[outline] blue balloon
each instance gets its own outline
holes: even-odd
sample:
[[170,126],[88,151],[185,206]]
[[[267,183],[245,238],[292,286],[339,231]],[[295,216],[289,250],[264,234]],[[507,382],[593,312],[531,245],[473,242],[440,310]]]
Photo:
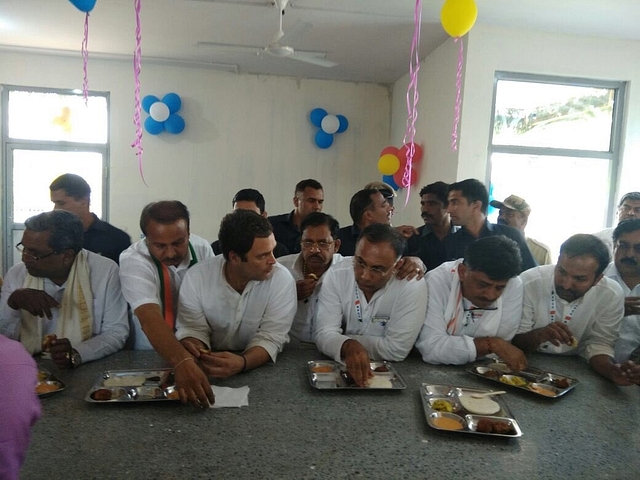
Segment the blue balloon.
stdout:
[[310,120],[313,125],[319,128],[321,128],[321,123],[323,118],[327,115],[327,111],[321,108],[314,108],[310,113]]
[[334,138],[333,134],[329,134],[320,129],[315,136],[315,142],[318,147],[322,149],[327,149],[332,145]]
[[179,134],[184,130],[185,126],[185,122],[183,118],[179,115],[175,114],[171,114],[168,118],[164,123],[164,126],[169,133],[174,134]]
[[151,117],[147,117],[144,123],[144,127],[147,132],[152,135],[158,135],[164,130],[164,126],[162,122],[157,122]]
[[349,124],[347,119],[345,116],[341,115],[336,115],[339,121],[340,125],[336,133],[341,133],[347,130]]
[[160,101],[157,96],[151,95],[147,95],[142,99],[141,104],[143,110],[147,113],[149,113],[149,112],[151,105],[159,101]]
[[181,107],[181,100],[180,96],[175,93],[169,93],[164,96],[162,100],[168,107],[171,114],[177,113]]
[[392,187],[396,191],[400,188],[396,183],[393,175],[384,175],[382,176],[382,180],[385,184],[386,183]]
[[97,0],[70,0],[71,3],[77,8],[81,11],[87,13],[91,11],[94,7],[96,3]]

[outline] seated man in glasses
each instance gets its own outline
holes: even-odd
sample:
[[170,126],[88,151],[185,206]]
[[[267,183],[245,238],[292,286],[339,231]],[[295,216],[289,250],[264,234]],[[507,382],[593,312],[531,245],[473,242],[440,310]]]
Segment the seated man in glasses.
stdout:
[[391,226],[377,223],[366,227],[358,238],[353,262],[344,261],[327,270],[319,299],[314,339],[319,350],[330,357],[345,364],[350,375],[357,386],[366,386],[373,376],[370,367],[370,360],[403,361],[414,344],[424,320],[427,298],[427,288],[424,281],[415,279],[403,280],[397,278],[396,273],[405,245],[405,238]]
[[341,242],[338,238],[339,224],[332,216],[321,212],[315,212],[308,215],[301,223],[301,253],[281,257],[277,260],[290,271],[296,281],[296,287],[298,304],[292,327],[289,333],[293,340],[305,342],[313,342],[313,330],[315,323],[317,304],[325,272],[333,265],[341,261],[344,257],[337,253]]
[[5,276],[0,303],[0,333],[20,341],[31,354],[39,353],[45,348],[49,348],[53,361],[61,368],[77,367],[82,363],[98,359],[115,352],[123,347],[129,332],[126,301],[122,295],[117,265],[111,260],[83,249],[83,224],[77,216],[65,210],[55,210],[37,215],[26,220],[22,241],[16,246],[22,254],[22,262],[12,267]]
[[519,247],[514,241],[500,235],[481,238],[469,244],[464,252],[464,258],[445,263],[427,274],[429,297],[425,321],[416,345],[425,362],[436,364],[465,364],[490,353],[494,353],[504,360],[511,370],[516,371],[525,368],[527,363],[523,352],[510,343],[518,328],[521,316],[523,292],[522,283],[517,276],[521,268],[521,259]]

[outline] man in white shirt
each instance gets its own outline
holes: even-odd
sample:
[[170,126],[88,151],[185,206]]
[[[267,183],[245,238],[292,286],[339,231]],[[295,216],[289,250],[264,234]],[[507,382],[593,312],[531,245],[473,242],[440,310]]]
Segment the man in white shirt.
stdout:
[[625,311],[619,332],[619,337],[616,342],[614,352],[616,361],[620,363],[631,362],[626,372],[633,383],[640,384],[640,378],[640,350],[640,219],[633,219],[620,222],[613,232],[614,252],[614,260],[605,271],[605,275],[618,283],[625,293]]
[[290,333],[292,340],[304,342],[313,342],[313,332],[316,320],[317,304],[322,285],[325,272],[333,265],[343,260],[343,256],[337,253],[340,246],[339,231],[339,223],[330,215],[320,212],[315,212],[308,215],[301,223],[301,253],[281,257],[277,260],[289,270],[296,281],[297,301],[297,310]]
[[[640,219],[640,192],[628,192],[621,197],[617,207],[616,215],[619,223],[620,222],[631,219]],[[613,241],[612,237],[615,227],[611,227],[593,234],[598,238],[604,242],[611,254],[613,251]]]
[[117,265],[111,260],[83,249],[83,226],[79,217],[67,211],[57,210],[37,215],[26,220],[22,240],[16,247],[22,254],[22,262],[12,267],[5,276],[0,303],[0,333],[21,342],[32,355],[43,351],[43,339],[49,335],[55,335],[54,340],[48,339],[44,348],[50,348],[51,359],[61,368],[77,367],[82,363],[98,359],[120,350],[124,345],[129,332],[126,302],[122,296]]
[[425,321],[416,345],[425,362],[436,364],[465,364],[490,353],[494,353],[503,359],[512,370],[517,371],[526,367],[526,359],[523,352],[510,343],[518,328],[522,309],[522,285],[517,276],[521,268],[520,248],[514,241],[502,235],[481,238],[469,244],[462,259],[445,263],[426,275],[429,295]]
[[521,324],[512,343],[526,352],[537,350],[546,353],[583,356],[595,371],[621,385],[629,385],[624,368],[614,362],[614,347],[624,310],[624,295],[620,286],[612,279],[604,277],[603,273],[609,262],[610,256],[605,244],[593,235],[578,234],[571,237],[562,244],[557,264],[537,267],[521,274],[524,290],[523,314]]
[[415,279],[401,280],[395,276],[406,242],[400,233],[391,226],[377,223],[366,227],[358,238],[353,262],[344,261],[330,268],[326,274],[318,303],[317,322],[314,337],[317,346],[320,351],[340,362],[344,362],[356,385],[365,386],[371,377],[370,360],[404,361],[413,346],[424,321],[427,297],[427,288],[425,282]]
[[295,281],[286,268],[276,262],[273,252],[276,243],[270,222],[253,211],[237,210],[223,217],[218,236],[223,255],[209,259],[193,267],[187,274],[181,287],[177,324],[177,337],[192,355],[199,358],[203,369],[210,377],[225,378],[261,366],[270,360],[275,362],[278,354],[286,343],[296,309]]
[[134,244],[120,255],[120,275],[124,295],[134,312],[134,348],[141,349],[153,348],[175,369],[176,381],[183,402],[189,401],[198,406],[205,407],[214,401],[207,377],[197,365],[194,358],[175,337],[175,321],[179,288],[187,270],[198,262],[214,256],[208,241],[190,233],[190,217],[186,206],[178,201],[162,201],[149,204],[143,209],[140,220],[140,227],[145,238]]

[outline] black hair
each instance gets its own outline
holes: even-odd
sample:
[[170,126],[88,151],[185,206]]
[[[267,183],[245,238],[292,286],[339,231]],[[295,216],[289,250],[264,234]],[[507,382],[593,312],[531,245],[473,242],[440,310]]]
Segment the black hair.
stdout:
[[445,207],[448,205],[448,200],[449,184],[441,181],[438,181],[427,185],[422,188],[419,193],[420,197],[426,194],[431,194],[436,195],[437,199],[442,202]]
[[257,190],[249,188],[240,190],[236,193],[232,200],[232,207],[236,203],[240,201],[247,201],[255,203],[261,214],[266,210],[266,204],[264,196]]
[[56,178],[50,185],[50,191],[64,190],[67,196],[71,197],[77,200],[84,198],[90,198],[91,190],[90,186],[83,178],[76,174],[66,173]]
[[474,241],[466,247],[464,254],[464,263],[471,270],[482,272],[491,279],[499,281],[506,280],[516,276],[521,272],[522,266],[522,262],[520,250],[516,242],[502,235],[496,235],[478,239]]
[[481,201],[481,211],[486,215],[488,206],[489,198],[488,191],[483,183],[476,179],[467,179],[449,185],[448,192],[456,191],[460,191],[462,196],[466,199],[469,204],[477,201]]
[[255,238],[265,238],[272,234],[272,226],[268,220],[255,212],[250,210],[237,210],[224,216],[221,222],[218,237],[220,248],[226,260],[229,260],[229,253],[233,251],[240,257],[243,262],[247,260],[246,254],[251,250]]
[[616,227],[613,232],[613,242],[615,243],[622,235],[640,230],[640,219],[630,219],[620,222]]
[[389,243],[393,249],[397,257],[401,257],[404,252],[406,245],[406,240],[396,229],[389,225],[383,224],[373,224],[366,227],[360,234],[357,240],[356,246],[364,239],[371,243],[377,244],[382,243]]
[[340,228],[339,223],[334,217],[325,213],[319,212],[312,212],[301,222],[300,229],[301,235],[305,230],[306,228],[326,225],[331,233],[333,240],[337,240],[339,237],[339,232]]
[[604,271],[610,262],[611,258],[609,250],[601,240],[593,235],[587,234],[575,234],[565,241],[560,248],[560,257],[564,254],[570,258],[581,256],[591,256],[598,262],[598,268],[596,272],[596,277],[600,276]]
[[623,203],[627,200],[636,201],[640,201],[640,192],[629,192],[625,194],[624,194],[619,201],[618,206],[618,208],[622,206]]
[[185,219],[188,232],[190,227],[190,215],[188,209],[182,202],[175,200],[167,200],[150,203],[143,208],[140,219],[140,227],[142,232],[146,237],[147,231],[147,226],[151,220],[164,225],[170,225],[181,219]]
[[26,228],[35,232],[50,232],[48,246],[56,252],[61,252],[68,249],[72,250],[77,254],[83,247],[83,236],[84,230],[82,222],[78,216],[70,212],[62,210],[54,210],[36,215],[29,218],[24,222]]
[[313,179],[307,179],[301,181],[296,184],[294,195],[303,192],[306,188],[310,188],[318,190],[323,190],[322,185],[317,181]]
[[365,212],[373,206],[373,202],[372,195],[380,192],[376,189],[364,189],[355,193],[350,200],[350,214],[354,224],[358,224],[361,220]]

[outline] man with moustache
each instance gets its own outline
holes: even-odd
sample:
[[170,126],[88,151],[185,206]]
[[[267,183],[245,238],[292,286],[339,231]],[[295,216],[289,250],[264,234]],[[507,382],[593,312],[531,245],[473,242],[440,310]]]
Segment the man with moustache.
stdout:
[[314,212],[307,216],[301,225],[302,241],[302,250],[300,254],[287,255],[278,259],[279,263],[286,267],[296,280],[297,300],[297,311],[289,334],[293,340],[304,342],[313,342],[313,332],[316,321],[317,304],[322,285],[325,272],[333,265],[340,262],[344,257],[337,252],[340,246],[338,222],[331,216],[321,212]]
[[[631,219],[640,219],[640,192],[628,192],[622,196],[618,204],[616,214],[619,223],[620,222]],[[594,234],[594,235],[604,242],[611,254],[613,251],[614,243],[612,237],[615,227],[610,227]]]
[[120,255],[120,276],[124,295],[134,313],[133,345],[137,349],[155,349],[175,370],[176,384],[183,402],[189,401],[196,406],[206,407],[215,400],[205,373],[195,364],[195,357],[190,354],[175,337],[175,323],[179,288],[188,269],[197,263],[213,256],[210,244],[204,239],[190,233],[190,216],[187,207],[177,200],[150,203],[143,209],[140,219],[140,227],[145,238],[134,244]]
[[615,345],[615,360],[621,363],[631,361],[637,365],[631,370],[636,372],[635,384],[640,380],[640,354],[640,219],[632,219],[620,222],[613,232],[614,250],[614,260],[605,271],[605,275],[618,283],[625,293],[625,315],[621,323],[618,340]]
[[416,255],[425,263],[428,272],[443,264],[446,259],[446,253],[444,239],[459,229],[451,221],[450,216],[447,212],[448,200],[448,184],[440,181],[422,187],[420,192],[421,216],[425,224],[418,228],[419,235],[417,236],[419,245]]
[[503,236],[490,236],[473,241],[467,248],[463,259],[445,263],[428,273],[426,277],[429,295],[425,321],[416,345],[425,362],[436,364],[465,364],[492,352],[501,357],[513,371],[523,370],[527,363],[523,352],[510,343],[518,328],[522,310],[522,283],[517,276],[521,268],[520,252],[516,243]]
[[373,375],[370,369],[370,360],[402,361],[407,356],[414,344],[424,320],[427,298],[427,285],[421,280],[399,280],[395,273],[405,246],[405,238],[390,225],[376,223],[365,228],[361,233],[357,243],[355,255],[352,262],[345,260],[326,271],[318,305],[316,327],[314,337],[318,349],[327,356],[345,364],[356,385],[366,387]]
[[176,336],[190,353],[199,360],[204,371],[211,377],[226,378],[258,367],[270,361],[274,362],[288,340],[288,335],[296,310],[296,292],[294,279],[286,268],[276,262],[273,252],[276,244],[271,225],[267,219],[250,210],[238,210],[223,217],[218,236],[223,255],[208,259],[194,266],[187,274],[181,286]]
[[535,351],[546,353],[566,355],[579,355],[586,359],[595,371],[619,385],[631,385],[629,366],[614,363],[614,346],[624,311],[624,295],[620,286],[613,280],[602,275],[611,258],[605,244],[593,235],[578,234],[571,237],[562,244],[557,264],[541,266],[527,271],[520,275],[524,288],[523,315],[518,331],[512,343],[526,352]]

